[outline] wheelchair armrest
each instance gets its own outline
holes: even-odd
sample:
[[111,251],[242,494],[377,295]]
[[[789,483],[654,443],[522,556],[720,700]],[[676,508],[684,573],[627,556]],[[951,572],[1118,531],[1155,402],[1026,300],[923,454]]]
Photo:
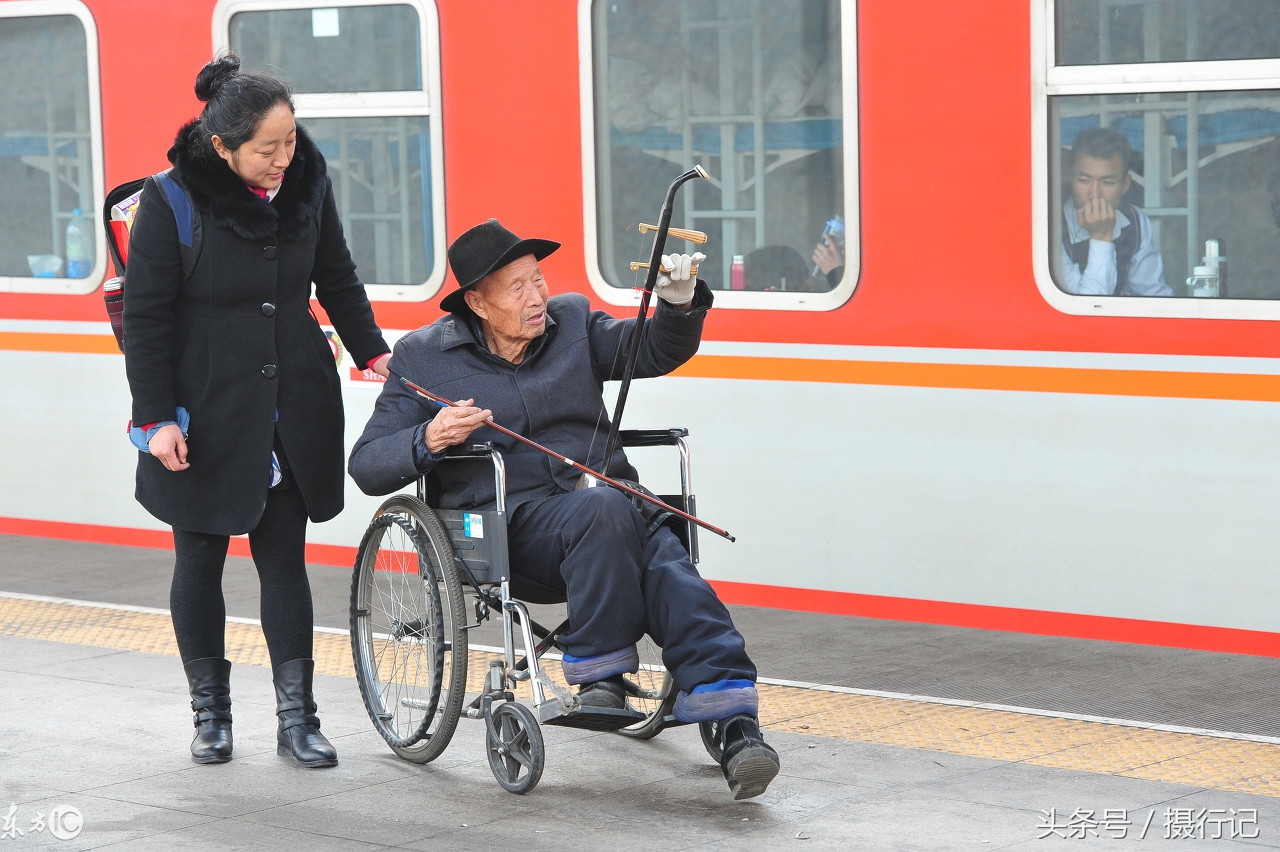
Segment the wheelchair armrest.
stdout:
[[629,429],[619,430],[619,436],[623,447],[630,447],[676,445],[680,439],[688,436],[688,428],[674,427],[673,428],[661,429],[633,430]]
[[445,454],[445,458],[470,458],[490,456],[497,451],[491,442],[484,443],[468,445],[456,445],[446,449]]

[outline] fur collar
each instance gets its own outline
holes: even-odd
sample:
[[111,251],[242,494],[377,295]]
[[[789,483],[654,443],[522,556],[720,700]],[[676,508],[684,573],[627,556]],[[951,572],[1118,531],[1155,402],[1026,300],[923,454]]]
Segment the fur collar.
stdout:
[[218,226],[227,228],[245,239],[258,240],[272,238],[280,241],[301,239],[316,229],[328,184],[326,164],[316,145],[301,126],[297,126],[297,144],[280,191],[270,204],[254,195],[216,152],[197,119],[182,127],[168,154],[180,183],[186,188],[194,206]]

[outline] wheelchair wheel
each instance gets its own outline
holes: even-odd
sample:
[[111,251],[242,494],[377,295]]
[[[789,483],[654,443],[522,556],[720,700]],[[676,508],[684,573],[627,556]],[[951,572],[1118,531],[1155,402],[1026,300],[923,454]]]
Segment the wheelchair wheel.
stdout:
[[433,512],[416,498],[398,494],[384,503],[366,531],[359,548],[353,576],[351,600],[351,636],[354,667],[364,703],[377,731],[399,757],[417,763],[427,763],[445,750],[456,728],[465,694],[467,659],[464,600],[450,539]]
[[487,738],[487,756],[492,773],[500,785],[508,791],[517,794],[527,793],[535,787],[541,778],[545,762],[544,741],[538,724],[532,712],[525,706],[513,701],[492,705]]
[[629,705],[647,715],[644,720],[633,725],[616,730],[618,734],[635,739],[649,739],[657,735],[664,726],[664,720],[672,713],[677,692],[670,674],[661,663],[661,649],[646,636],[637,644],[641,662],[638,673],[624,675]]

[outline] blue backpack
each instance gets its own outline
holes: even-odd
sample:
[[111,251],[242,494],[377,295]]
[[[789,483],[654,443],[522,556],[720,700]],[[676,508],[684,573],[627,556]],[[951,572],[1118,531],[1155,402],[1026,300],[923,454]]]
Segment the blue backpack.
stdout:
[[[119,185],[108,193],[104,204],[102,221],[107,237],[107,244],[118,276],[103,283],[103,296],[113,333],[122,352],[124,348],[123,314],[127,275],[127,245],[132,212],[136,207],[144,185],[148,178],[144,177]],[[183,282],[189,278],[199,257],[202,231],[200,215],[191,204],[185,191],[165,170],[152,176],[163,192],[163,197],[174,215],[179,240]],[[125,218],[119,218],[123,209]]]

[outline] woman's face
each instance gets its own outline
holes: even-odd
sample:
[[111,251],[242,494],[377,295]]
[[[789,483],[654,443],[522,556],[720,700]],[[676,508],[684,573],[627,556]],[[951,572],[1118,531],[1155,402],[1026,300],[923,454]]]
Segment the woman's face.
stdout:
[[287,104],[281,103],[272,108],[261,122],[254,137],[233,150],[227,149],[216,134],[211,138],[216,151],[248,186],[270,190],[279,187],[282,182],[284,173],[294,154],[296,142],[296,126],[294,114]]

